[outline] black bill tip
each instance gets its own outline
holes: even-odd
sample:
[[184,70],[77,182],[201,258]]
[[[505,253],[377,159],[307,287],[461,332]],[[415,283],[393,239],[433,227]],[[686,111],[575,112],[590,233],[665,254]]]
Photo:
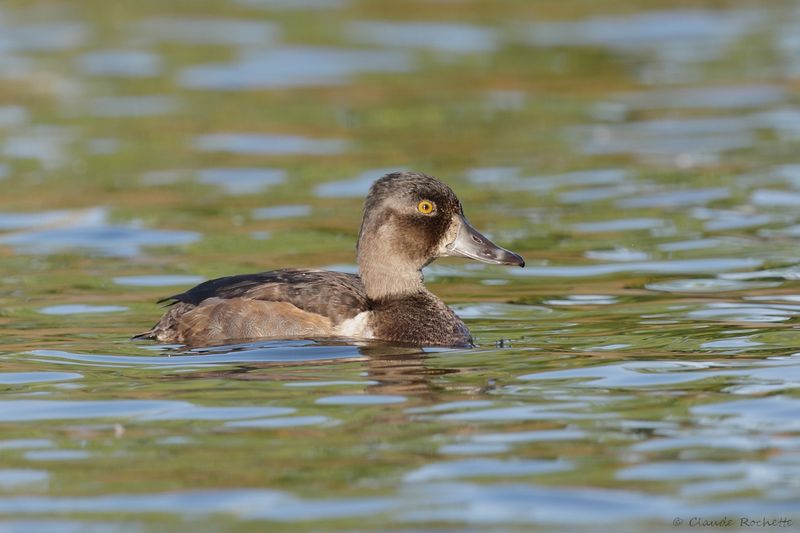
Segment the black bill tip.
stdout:
[[515,265],[521,267],[525,267],[525,262],[524,258],[517,254],[513,252],[507,250],[503,250],[504,253],[502,258],[500,258],[500,263],[508,265]]

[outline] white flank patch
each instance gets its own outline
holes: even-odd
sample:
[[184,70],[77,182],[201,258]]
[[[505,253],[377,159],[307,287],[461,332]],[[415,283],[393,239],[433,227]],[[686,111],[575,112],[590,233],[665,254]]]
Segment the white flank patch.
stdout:
[[344,321],[336,327],[336,334],[343,337],[360,338],[370,339],[373,338],[373,333],[368,323],[371,313],[370,311],[364,311],[352,318]]

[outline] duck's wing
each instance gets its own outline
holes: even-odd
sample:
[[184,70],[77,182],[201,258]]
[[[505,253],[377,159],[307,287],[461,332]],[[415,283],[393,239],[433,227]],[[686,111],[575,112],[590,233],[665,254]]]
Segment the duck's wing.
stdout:
[[226,299],[242,298],[246,299],[289,303],[301,310],[328,318],[335,325],[368,309],[368,300],[361,279],[356,275],[338,272],[304,269],[285,269],[252,274],[238,275],[219,278],[204,282],[185,292],[171,296],[160,301],[186,304],[196,307],[209,298]]

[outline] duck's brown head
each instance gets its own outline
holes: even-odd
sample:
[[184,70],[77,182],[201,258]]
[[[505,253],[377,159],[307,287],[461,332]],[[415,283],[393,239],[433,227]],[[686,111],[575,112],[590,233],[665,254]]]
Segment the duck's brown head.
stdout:
[[413,275],[419,280],[419,271],[426,265],[441,256],[460,256],[488,263],[524,266],[524,261],[522,257],[493,243],[470,225],[464,216],[461,204],[453,191],[444,183],[429,175],[413,172],[397,172],[383,176],[373,184],[367,196],[357,249],[359,266],[366,285],[371,278],[393,275],[400,277]]

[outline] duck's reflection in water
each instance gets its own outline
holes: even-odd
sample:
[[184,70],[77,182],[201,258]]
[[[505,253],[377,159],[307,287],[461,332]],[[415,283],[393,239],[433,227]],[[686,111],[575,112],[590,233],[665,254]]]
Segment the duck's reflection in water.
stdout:
[[373,345],[360,348],[361,353],[366,356],[365,364],[367,376],[376,383],[367,387],[368,393],[383,394],[408,395],[427,397],[432,397],[437,394],[435,382],[436,376],[458,373],[457,369],[437,367],[433,368],[425,364],[430,355],[418,347],[407,347],[384,345]]
[[314,340],[262,341],[199,347],[181,347],[169,353],[174,356],[197,358],[199,363],[208,356],[214,356],[215,363],[225,362],[220,356],[230,356],[232,366],[188,373],[174,374],[174,379],[189,379],[208,378],[279,382],[289,384],[301,382],[310,386],[317,380],[322,383],[341,380],[342,371],[326,372],[332,365],[346,365],[359,364],[363,370],[352,385],[356,386],[363,381],[365,393],[372,394],[412,396],[431,399],[440,392],[435,383],[436,376],[456,373],[460,370],[438,366],[433,368],[426,364],[432,353],[449,350],[445,348],[428,349],[412,346],[370,342],[346,342],[339,340]]

